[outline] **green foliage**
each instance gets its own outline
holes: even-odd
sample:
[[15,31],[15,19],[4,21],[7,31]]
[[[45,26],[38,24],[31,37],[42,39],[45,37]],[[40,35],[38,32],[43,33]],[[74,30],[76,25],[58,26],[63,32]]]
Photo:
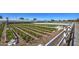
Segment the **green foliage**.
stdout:
[[24,18],[22,17],[18,19],[24,20]]
[[14,31],[19,35],[23,38],[21,39],[23,39],[27,42],[28,42],[32,39],[33,39],[31,36],[27,35],[21,31],[16,29],[17,28],[13,27]]
[[[57,30],[56,28],[52,28],[52,27],[56,27],[57,25],[41,24],[39,25],[39,24],[11,24],[11,27],[13,27],[14,30],[15,30],[16,33],[18,33],[18,35],[20,35],[22,37],[22,39],[24,39],[26,42],[28,42],[33,40],[33,37],[31,37],[30,35],[35,36],[35,37],[39,38],[43,36],[41,35],[40,34],[44,34],[45,35],[46,33],[51,33],[52,31]],[[17,27],[20,28],[21,30],[18,29],[14,27]],[[29,34],[25,34],[24,32],[29,33]],[[21,31],[22,29],[24,32]],[[40,34],[37,33],[40,33]],[[47,32],[45,33],[45,32]],[[29,34],[31,34],[29,35]]]
[[7,30],[6,32],[7,34],[7,38],[9,42],[11,39],[14,39],[14,36],[12,31],[11,30]]
[[0,24],[0,36],[1,38],[2,34],[5,24]]

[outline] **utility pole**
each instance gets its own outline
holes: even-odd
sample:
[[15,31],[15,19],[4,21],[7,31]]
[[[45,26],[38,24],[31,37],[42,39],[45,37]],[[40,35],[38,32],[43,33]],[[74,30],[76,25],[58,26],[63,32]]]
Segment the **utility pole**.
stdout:
[[9,24],[9,20],[7,16],[6,18],[6,22],[7,28]]

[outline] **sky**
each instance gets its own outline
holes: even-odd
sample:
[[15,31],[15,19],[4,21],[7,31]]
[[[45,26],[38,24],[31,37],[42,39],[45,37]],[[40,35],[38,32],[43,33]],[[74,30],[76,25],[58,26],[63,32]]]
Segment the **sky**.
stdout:
[[1,16],[5,19],[7,17],[9,17],[10,21],[12,19],[17,19],[21,17],[23,17],[27,19],[32,20],[33,18],[37,18],[37,20],[52,20],[50,19],[59,20],[65,20],[70,19],[68,20],[75,19],[79,18],[79,13],[0,13],[0,17]]

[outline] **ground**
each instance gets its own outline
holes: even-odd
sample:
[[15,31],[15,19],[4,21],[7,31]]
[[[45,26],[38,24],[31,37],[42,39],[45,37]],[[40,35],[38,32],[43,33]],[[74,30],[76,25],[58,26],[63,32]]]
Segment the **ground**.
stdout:
[[75,46],[79,46],[79,23],[75,23],[75,35],[74,44]]

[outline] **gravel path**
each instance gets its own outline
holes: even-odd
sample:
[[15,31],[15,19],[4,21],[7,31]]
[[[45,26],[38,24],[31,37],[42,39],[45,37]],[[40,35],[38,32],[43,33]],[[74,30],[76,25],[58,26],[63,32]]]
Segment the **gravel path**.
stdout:
[[74,44],[75,46],[79,46],[79,23],[76,23],[75,26],[75,35]]

